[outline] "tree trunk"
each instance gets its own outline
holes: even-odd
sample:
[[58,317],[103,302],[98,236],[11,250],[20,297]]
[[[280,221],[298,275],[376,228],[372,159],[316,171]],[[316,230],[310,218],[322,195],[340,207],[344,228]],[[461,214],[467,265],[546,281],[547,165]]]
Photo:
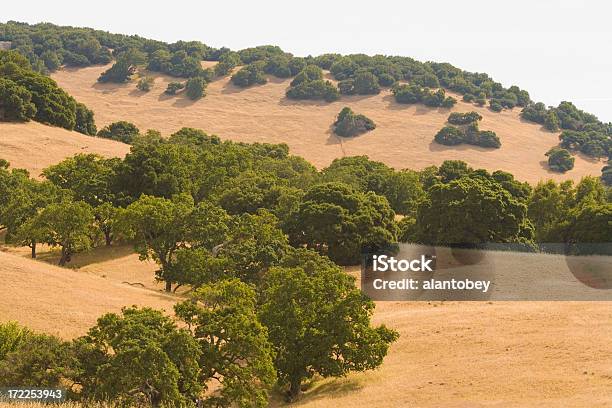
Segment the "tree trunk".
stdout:
[[64,266],[69,259],[69,255],[68,251],[64,248],[62,246],[61,256],[59,262],[59,266]]
[[30,246],[31,248],[31,258],[34,259],[36,258],[36,242],[34,241],[32,241]]
[[166,281],[165,286],[166,293],[167,292],[171,292],[172,287],[172,283],[168,281]]
[[105,239],[106,246],[111,246],[112,239],[110,231],[104,231]]
[[295,401],[299,395],[301,391],[301,379],[295,379],[291,381],[289,391],[288,398],[288,402]]

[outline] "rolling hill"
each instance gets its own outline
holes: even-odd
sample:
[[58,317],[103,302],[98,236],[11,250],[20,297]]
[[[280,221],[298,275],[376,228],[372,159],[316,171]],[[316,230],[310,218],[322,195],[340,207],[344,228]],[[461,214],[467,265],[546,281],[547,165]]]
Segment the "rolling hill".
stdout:
[[19,123],[12,123],[0,122],[0,158],[10,161],[12,168],[23,168],[29,170],[32,177],[38,177],[43,169],[77,153],[96,153],[106,157],[123,157],[129,150],[129,146],[120,142],[84,135],[78,132],[70,131],[57,127],[46,126],[37,122]]
[[[380,369],[369,372],[352,374],[344,378],[315,381],[295,405],[302,407],[370,407],[374,406],[469,407],[579,406],[610,407],[609,391],[612,386],[612,351],[608,345],[612,334],[609,302],[401,302],[377,302],[373,323],[384,323],[401,333]],[[0,300],[1,320],[16,320],[34,329],[70,338],[83,334],[100,314],[134,304],[161,308],[171,313],[173,303],[179,298],[148,289],[132,287],[121,282],[133,277],[152,277],[153,270],[119,248],[112,254],[100,254],[103,248],[90,253],[78,254],[73,261],[82,267],[74,271],[25,258],[26,254],[0,252],[0,278],[5,286]],[[561,257],[539,254],[515,254],[493,253],[498,273],[511,275],[516,265],[525,267],[532,264],[563,265]],[[285,406],[280,397],[276,397],[271,406]],[[354,267],[348,273],[359,274]]]
[[[206,97],[195,102],[182,95],[170,96],[163,93],[168,83],[177,80],[164,75],[152,74],[155,79],[153,89],[148,93],[137,90],[135,81],[124,84],[99,84],[96,78],[109,66],[93,66],[79,69],[71,68],[58,71],[51,75],[59,85],[94,111],[98,128],[118,120],[129,120],[142,129],[155,128],[167,135],[183,127],[195,127],[234,141],[253,142],[287,143],[293,154],[302,156],[320,168],[326,166],[335,158],[354,155],[366,155],[398,169],[407,168],[417,169],[455,159],[467,161],[471,166],[491,170],[501,169],[513,173],[517,179],[534,183],[542,179],[579,179],[586,175],[600,175],[604,163],[581,155],[577,156],[574,169],[565,174],[554,173],[548,169],[544,154],[552,147],[558,144],[558,134],[546,131],[539,125],[524,121],[519,118],[520,109],[498,113],[459,101],[452,110],[431,108],[420,105],[401,105],[396,103],[388,89],[374,96],[344,96],[338,101],[331,103],[316,101],[296,101],[285,98],[285,92],[291,80],[270,77],[267,84],[244,89],[234,86],[226,76],[214,81],[208,86]],[[502,141],[502,147],[493,151],[475,146],[460,146],[448,147],[433,143],[433,136],[444,125],[450,111],[465,111],[477,110],[483,117],[481,129],[495,131]],[[374,120],[377,125],[375,130],[357,138],[341,140],[331,132],[331,125],[344,105]],[[215,63],[202,63],[207,67]]]

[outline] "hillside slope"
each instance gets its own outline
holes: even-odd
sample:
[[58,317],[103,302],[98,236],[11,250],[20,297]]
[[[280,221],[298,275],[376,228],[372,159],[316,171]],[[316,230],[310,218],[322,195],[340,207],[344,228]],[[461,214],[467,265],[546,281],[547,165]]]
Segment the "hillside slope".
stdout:
[[88,328],[94,325],[97,318],[107,312],[119,312],[122,306],[138,305],[163,309],[171,313],[176,298],[149,290],[129,286],[118,281],[103,278],[89,273],[58,267],[0,251],[0,280],[3,284],[0,299],[0,321],[15,320],[33,329],[69,338],[84,334]]
[[32,177],[38,177],[43,169],[77,153],[96,153],[106,157],[123,157],[129,150],[129,145],[106,139],[88,136],[77,132],[72,132],[61,128],[48,126],[36,122],[20,123],[12,123],[0,122],[0,157],[9,161],[14,168],[24,168],[30,171]]
[[[450,159],[465,160],[473,166],[493,170],[500,169],[511,172],[519,179],[534,183],[541,179],[579,179],[585,175],[600,175],[603,163],[578,155],[574,170],[562,175],[548,171],[545,152],[558,143],[558,134],[547,132],[538,125],[519,119],[520,109],[498,113],[460,101],[452,111],[477,111],[484,117],[480,129],[496,131],[502,142],[502,147],[494,151],[473,146],[447,147],[432,142],[435,134],[445,123],[450,110],[431,108],[420,105],[397,105],[388,89],[375,96],[344,96],[336,103],[288,100],[284,95],[291,79],[270,78],[267,84],[246,89],[234,87],[227,77],[216,80],[208,86],[206,98],[193,102],[183,95],[169,96],[163,93],[168,83],[176,79],[154,73],[155,81],[153,89],[147,93],[137,90],[135,81],[125,84],[100,84],[95,81],[108,66],[95,66],[81,69],[66,69],[55,72],[52,77],[75,98],[94,110],[98,127],[119,120],[130,120],[142,129],[154,128],[168,134],[184,126],[199,128],[227,139],[248,142],[288,143],[293,154],[302,156],[319,167],[327,166],[333,159],[347,155],[368,155],[372,159],[382,161],[395,168],[409,168],[418,169]],[[331,125],[344,105],[374,120],[377,125],[375,130],[357,138],[341,140],[331,132]]]
[[[316,381],[294,405],[302,407],[385,407],[394,406],[429,407],[523,407],[527,406],[610,407],[609,391],[612,386],[612,349],[608,346],[612,333],[610,302],[483,302],[378,302],[373,321],[397,329],[401,337],[392,346],[381,368],[370,372],[352,374],[345,378]],[[121,280],[138,279],[146,283],[146,273],[153,275],[153,265],[136,263],[135,257],[118,247],[116,263],[99,253],[100,263],[93,263],[93,257],[74,260],[87,265],[75,271],[24,258],[17,254],[0,253],[0,278],[4,284],[0,304],[2,320],[17,320],[24,325],[68,338],[83,334],[101,313],[119,310],[121,306],[134,304],[152,306],[171,311],[175,297],[122,284]],[[517,264],[524,269],[529,265],[547,263],[563,265],[562,258],[549,255],[492,253],[499,274],[511,275]],[[277,395],[271,406],[285,406]],[[106,278],[99,276],[104,269]],[[350,273],[358,274],[358,267]]]

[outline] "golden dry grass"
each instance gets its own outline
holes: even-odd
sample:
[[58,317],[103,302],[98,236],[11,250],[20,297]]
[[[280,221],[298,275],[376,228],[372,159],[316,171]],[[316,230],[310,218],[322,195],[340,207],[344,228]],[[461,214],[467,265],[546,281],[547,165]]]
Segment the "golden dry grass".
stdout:
[[84,271],[77,271],[48,264],[44,262],[31,260],[15,254],[0,251],[0,280],[3,284],[2,293],[0,297],[0,321],[15,320],[33,329],[69,338],[84,334],[88,328],[94,325],[97,318],[107,312],[117,312],[124,306],[138,305],[159,308],[171,312],[176,299],[172,296],[145,289],[133,287],[116,280],[107,279]]
[[123,157],[129,150],[129,146],[120,142],[84,135],[80,133],[68,131],[62,128],[47,126],[33,121],[25,124],[0,122],[0,157],[9,161],[14,168],[24,168],[30,171],[32,177],[38,177],[43,169],[77,153],[96,153],[106,157]]
[[[387,89],[378,95],[342,97],[340,101],[329,103],[310,101],[294,101],[286,98],[285,93],[290,81],[270,77],[268,84],[244,89],[233,86],[226,77],[216,80],[208,86],[206,98],[193,102],[183,95],[169,96],[163,93],[168,83],[176,79],[156,74],[153,89],[148,93],[137,90],[135,81],[125,84],[98,84],[96,79],[107,66],[95,66],[81,69],[64,69],[53,74],[53,78],[71,94],[94,110],[99,127],[118,120],[130,120],[142,129],[155,128],[167,135],[185,126],[199,128],[227,139],[248,142],[288,143],[293,154],[302,156],[320,168],[327,165],[334,159],[346,155],[368,155],[372,159],[382,161],[393,167],[418,169],[450,159],[463,159],[473,166],[493,170],[500,169],[511,172],[519,179],[534,183],[541,179],[579,179],[585,175],[599,175],[604,164],[578,155],[574,170],[562,175],[547,170],[545,152],[558,143],[558,135],[545,131],[538,125],[522,121],[519,117],[519,109],[496,113],[460,101],[452,111],[478,111],[484,118],[481,124],[482,129],[495,131],[501,139],[502,147],[496,151],[472,146],[447,147],[432,143],[433,136],[445,123],[449,110],[397,104]],[[344,105],[373,119],[378,126],[375,130],[357,138],[341,140],[332,133],[330,126]]]
[[[369,372],[352,374],[345,378],[314,381],[295,406],[314,407],[536,407],[611,407],[610,391],[612,384],[612,349],[609,344],[612,333],[612,311],[608,302],[397,302],[378,302],[373,321],[397,329],[401,337],[392,347],[381,369]],[[76,256],[74,261],[81,269],[71,270],[24,258],[27,254],[22,250],[0,253],[0,278],[4,284],[4,296],[0,297],[0,320],[16,320],[30,327],[70,338],[84,333],[102,312],[119,310],[121,306],[135,304],[157,307],[170,311],[176,298],[151,290],[135,288],[121,283],[128,276],[151,282],[154,265],[139,263],[125,246]],[[513,274],[516,267],[523,270],[534,264],[534,272],[567,270],[562,259],[551,255],[492,253],[498,279]],[[276,395],[270,405],[284,406],[281,397]],[[348,268],[349,274],[358,275],[358,268]],[[95,276],[103,272],[106,278]]]

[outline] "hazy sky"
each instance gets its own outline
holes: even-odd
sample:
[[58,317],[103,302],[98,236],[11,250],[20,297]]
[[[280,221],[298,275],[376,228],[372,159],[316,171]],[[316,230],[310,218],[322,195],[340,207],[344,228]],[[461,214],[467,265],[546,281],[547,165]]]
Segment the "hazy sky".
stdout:
[[275,44],[296,55],[320,54],[327,52],[381,54],[410,56],[417,59],[451,63],[463,69],[487,73],[506,86],[514,84],[528,90],[534,100],[556,105],[562,100],[571,100],[579,107],[595,114],[605,121],[612,121],[612,25],[610,21],[612,5],[601,0],[517,0],[502,2],[487,0],[359,1],[310,0],[306,1],[129,1],[105,0],[94,2],[53,0],[40,1],[20,0],[4,2],[0,8],[0,21],[15,20],[33,23],[45,21],[62,25],[87,26],[114,32],[139,35],[171,42],[177,40],[200,40],[214,47],[226,46],[235,49],[264,44]]

